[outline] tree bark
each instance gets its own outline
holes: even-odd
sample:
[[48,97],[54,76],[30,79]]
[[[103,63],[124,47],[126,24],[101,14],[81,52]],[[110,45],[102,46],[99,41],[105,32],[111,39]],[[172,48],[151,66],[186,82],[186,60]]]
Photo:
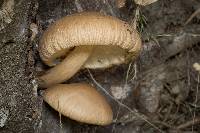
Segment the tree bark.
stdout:
[[39,125],[41,112],[41,99],[37,96],[37,92],[33,89],[34,85],[33,75],[31,75],[31,71],[28,70],[28,54],[30,51],[30,45],[29,34],[30,34],[29,29],[30,21],[35,12],[35,6],[36,2],[31,0],[5,0],[1,3],[0,18],[1,16],[0,29],[0,102],[0,133],[27,132],[33,132],[37,131]]

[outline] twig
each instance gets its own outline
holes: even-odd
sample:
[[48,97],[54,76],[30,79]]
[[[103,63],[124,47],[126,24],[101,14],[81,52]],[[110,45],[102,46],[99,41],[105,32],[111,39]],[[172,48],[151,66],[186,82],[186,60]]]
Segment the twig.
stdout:
[[[178,35],[173,34],[158,34],[154,36],[159,37],[174,37]],[[200,34],[197,34],[189,32],[184,32],[186,33],[192,37],[199,37],[200,35]]]
[[59,111],[58,110],[59,114],[59,123],[60,129],[59,133],[62,133],[62,115],[60,111],[60,101],[58,99],[58,107],[57,107]]
[[184,25],[184,26],[188,24],[199,12],[200,14],[200,8],[193,13],[192,14],[187,20]]
[[197,117],[189,121],[187,121],[187,122],[182,124],[178,126],[177,125],[177,129],[180,129],[178,130],[186,128],[190,126],[192,126],[196,124],[199,124],[200,122],[200,117]]
[[[200,77],[200,74],[198,74],[198,81],[196,89],[196,93],[195,100],[194,104],[197,105],[198,99],[199,85],[200,79],[199,75]],[[195,121],[196,111],[196,106],[195,106],[194,110],[193,123]],[[192,130],[193,128],[194,123],[192,126]]]
[[139,113],[137,109],[132,109],[126,105],[117,100],[117,99],[108,93],[105,89],[105,88],[102,87],[94,78],[89,69],[87,69],[90,76],[93,82],[100,88],[101,88],[104,93],[105,93],[113,100],[121,106],[125,108],[139,118],[145,121],[146,122],[161,133],[164,133],[162,130],[148,120],[148,117],[143,114]]
[[60,133],[62,133],[62,115],[59,110],[59,121],[60,129]]
[[138,64],[134,63],[134,75],[131,79],[131,81],[135,80],[137,77],[137,65]]
[[176,35],[172,34],[158,34],[154,36],[158,37],[174,37]]
[[[118,119],[121,108],[121,106],[119,106],[117,111],[116,118],[114,121],[117,121]],[[114,124],[112,128],[112,129],[111,133],[114,133],[116,125]]]
[[130,22],[130,24],[134,30],[135,29],[137,28],[137,23],[140,10],[140,9],[138,5],[135,11],[134,19]]
[[193,103],[187,102],[186,103],[193,107],[200,108],[200,106],[199,106]]
[[175,128],[171,125],[163,121],[157,121],[153,122],[164,126],[171,129]]
[[[130,63],[126,73],[125,82],[122,92],[123,91],[124,91],[125,86],[126,87],[129,77],[130,70],[131,66],[132,63]],[[119,120],[118,119],[121,108],[121,106],[118,107],[120,108],[118,108],[115,121]],[[113,133],[115,129],[115,124],[112,129],[112,133]],[[122,98],[121,102],[122,104],[124,100]]]
[[170,101],[170,105],[165,116],[164,117],[163,122],[167,121],[167,119],[168,119],[173,107],[173,103],[171,102]]

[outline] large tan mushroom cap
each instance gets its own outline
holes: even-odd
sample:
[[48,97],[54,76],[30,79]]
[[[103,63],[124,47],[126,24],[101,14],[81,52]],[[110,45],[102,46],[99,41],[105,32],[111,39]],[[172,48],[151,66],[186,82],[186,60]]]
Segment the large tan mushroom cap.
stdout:
[[101,125],[106,125],[111,123],[112,122],[113,114],[111,108],[103,96],[102,96],[92,87],[86,84],[80,83],[76,83],[78,84],[58,84],[45,90],[45,92],[43,96],[45,101],[52,107],[63,115],[75,120],[78,121],[85,123]]
[[133,56],[137,56],[140,50],[141,46],[141,42],[140,37],[136,30],[135,30],[129,25],[125,22],[111,16],[106,16],[96,12],[83,12],[85,13],[80,13],[68,16],[65,17],[57,21],[48,28],[44,33],[43,37],[41,38],[39,50],[41,58],[47,65],[52,66],[56,64],[56,59],[58,59],[69,54],[71,48],[78,46],[83,46],[90,45],[94,46],[93,51],[86,63],[84,64],[83,68],[103,68],[111,66],[114,64],[119,64],[124,63],[127,57]]

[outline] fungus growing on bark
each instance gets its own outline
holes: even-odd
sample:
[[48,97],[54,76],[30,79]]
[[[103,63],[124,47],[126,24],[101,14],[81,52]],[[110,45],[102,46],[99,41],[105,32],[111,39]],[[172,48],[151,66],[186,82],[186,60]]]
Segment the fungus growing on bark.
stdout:
[[56,66],[52,68],[39,78],[42,82],[40,84],[41,87],[47,87],[54,84],[62,82],[70,78],[81,68],[88,68],[92,69],[101,68],[105,68],[109,67],[113,65],[117,65],[125,62],[128,58],[137,56],[140,50],[141,46],[141,40],[139,35],[136,30],[132,28],[129,24],[123,21],[111,16],[107,16],[96,12],[84,12],[67,16],[57,21],[48,28],[44,33],[41,39],[39,49],[40,57],[47,65],[52,66]]
[[86,84],[81,83],[78,83],[74,84],[58,84],[46,89],[43,95],[44,100],[53,108],[65,116],[66,116],[77,121],[79,121],[84,123],[100,125],[107,125],[111,123],[112,122],[113,114],[111,109],[109,105],[106,101],[104,97],[99,94],[94,88]]

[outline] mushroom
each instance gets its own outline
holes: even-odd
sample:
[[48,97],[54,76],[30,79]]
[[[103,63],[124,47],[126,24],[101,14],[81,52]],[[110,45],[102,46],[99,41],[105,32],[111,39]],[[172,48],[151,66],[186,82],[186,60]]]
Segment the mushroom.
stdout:
[[48,28],[44,33],[41,39],[39,47],[39,51],[41,59],[49,66],[55,66],[48,71],[43,75],[39,77],[40,81],[40,87],[46,87],[50,86],[54,84],[60,83],[72,77],[79,69],[84,68],[96,69],[97,68],[105,68],[121,64],[132,58],[137,56],[141,48],[141,40],[139,35],[136,30],[127,23],[114,17],[105,15],[95,12],[83,12],[81,13],[73,14],[60,19],[50,26]]
[[126,0],[117,0],[116,3],[117,3],[117,7],[120,8],[124,7],[126,3]]
[[197,71],[200,72],[200,64],[196,62],[193,64],[193,68]]
[[53,108],[65,116],[66,116],[74,120],[79,121],[84,123],[100,125],[107,125],[111,123],[112,121],[113,115],[112,111],[110,107],[103,96],[102,96],[92,87],[86,84],[82,83],[76,83],[72,84],[57,84],[45,90],[44,94],[43,95],[44,100]]
[[145,6],[153,3],[159,0],[134,0],[136,4],[143,6]]

